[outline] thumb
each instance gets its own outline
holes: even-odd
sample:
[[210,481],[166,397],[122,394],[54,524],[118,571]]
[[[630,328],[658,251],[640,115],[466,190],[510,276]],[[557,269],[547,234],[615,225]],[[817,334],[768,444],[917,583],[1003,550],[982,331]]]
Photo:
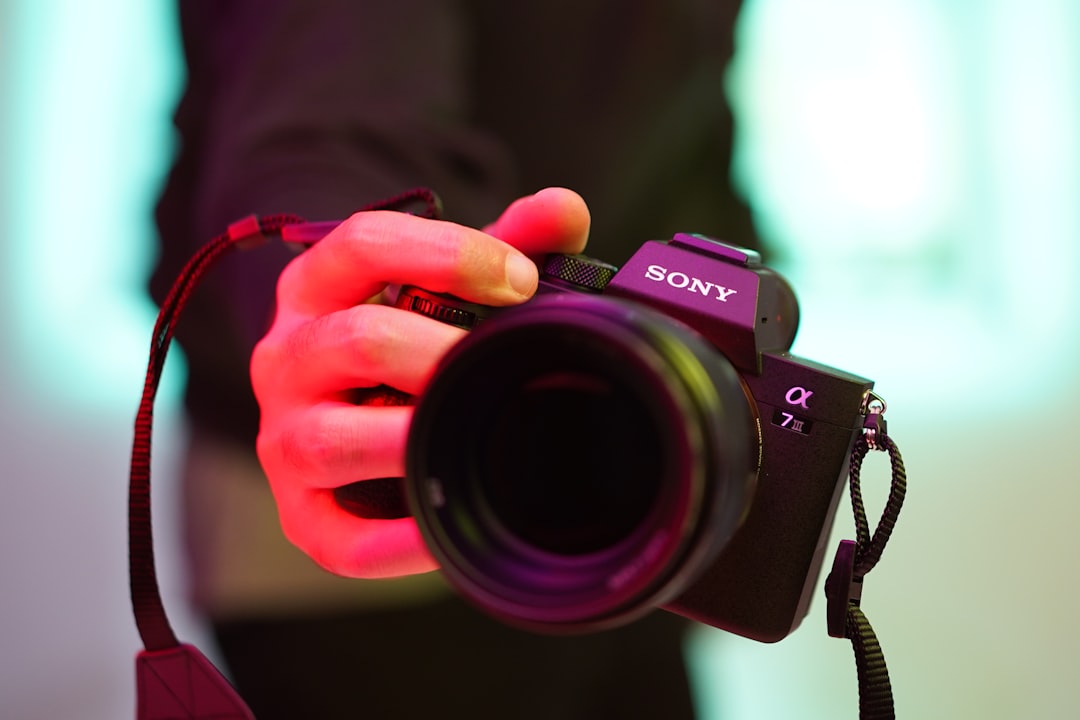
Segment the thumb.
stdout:
[[546,188],[532,195],[521,198],[510,204],[496,221],[484,228],[485,232],[534,257],[550,253],[581,253],[584,249],[588,238],[590,223],[590,214],[584,200],[574,191],[563,188]]

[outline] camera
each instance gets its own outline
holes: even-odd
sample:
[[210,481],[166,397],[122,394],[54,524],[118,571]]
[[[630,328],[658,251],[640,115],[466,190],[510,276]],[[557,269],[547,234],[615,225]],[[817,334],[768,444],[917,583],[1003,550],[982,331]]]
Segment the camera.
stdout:
[[537,296],[519,306],[495,310],[411,287],[401,288],[398,305],[472,330],[446,355],[416,407],[407,444],[405,489],[411,513],[450,584],[469,601],[504,622],[538,632],[561,633],[600,630],[629,622],[657,608],[760,641],[775,642],[791,633],[808,611],[854,444],[862,428],[872,381],[789,354],[800,318],[795,294],[783,276],[762,264],[757,253],[697,234],[678,234],[668,241],[647,241],[620,269],[587,256],[553,255],[545,259]]

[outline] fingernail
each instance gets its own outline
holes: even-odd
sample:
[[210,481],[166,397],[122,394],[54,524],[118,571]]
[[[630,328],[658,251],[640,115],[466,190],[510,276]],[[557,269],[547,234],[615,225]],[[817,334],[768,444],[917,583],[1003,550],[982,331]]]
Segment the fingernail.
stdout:
[[538,275],[536,267],[527,257],[515,252],[508,254],[506,265],[506,272],[507,280],[512,289],[522,296],[527,297],[531,296],[535,290],[538,282]]

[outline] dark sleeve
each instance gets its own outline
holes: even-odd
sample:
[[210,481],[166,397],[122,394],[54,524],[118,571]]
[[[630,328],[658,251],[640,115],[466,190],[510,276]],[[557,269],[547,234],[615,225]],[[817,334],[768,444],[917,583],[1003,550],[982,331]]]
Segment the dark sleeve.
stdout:
[[[160,260],[150,286],[160,302],[182,264],[200,246],[233,221],[250,214],[295,213],[312,220],[342,218],[366,204],[421,184],[439,190],[453,219],[475,225],[489,221],[512,195],[508,155],[498,143],[469,128],[470,100],[466,25],[453,11],[455,4],[434,0],[363,2],[356,0],[180,0],[179,17],[189,78],[175,117],[179,143],[178,153],[156,213],[161,243]],[[250,389],[247,364],[252,347],[268,326],[277,275],[291,255],[278,244],[228,257],[197,292],[177,331],[190,363],[187,404],[195,423],[243,442],[252,442],[257,428],[257,410]]]

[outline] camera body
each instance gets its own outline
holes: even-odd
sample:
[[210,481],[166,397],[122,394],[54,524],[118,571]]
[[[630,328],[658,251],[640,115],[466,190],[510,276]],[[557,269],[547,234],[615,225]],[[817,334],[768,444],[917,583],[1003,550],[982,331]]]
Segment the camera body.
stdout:
[[475,330],[447,355],[417,406],[408,442],[406,489],[412,514],[450,583],[469,600],[505,622],[544,632],[582,632],[626,623],[658,607],[759,641],[774,642],[791,633],[808,611],[856,438],[861,431],[872,381],[788,354],[798,325],[798,304],[788,283],[750,251],[697,235],[678,234],[671,241],[648,241],[619,269],[582,256],[550,256],[536,297],[519,307],[496,311],[406,288],[398,304]]

